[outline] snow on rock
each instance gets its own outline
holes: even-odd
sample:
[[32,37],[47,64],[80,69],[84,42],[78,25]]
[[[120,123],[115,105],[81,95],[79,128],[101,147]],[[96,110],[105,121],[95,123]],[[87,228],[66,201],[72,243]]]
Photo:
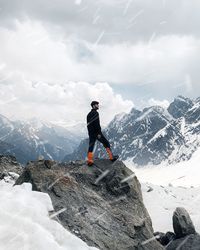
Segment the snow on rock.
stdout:
[[44,193],[32,191],[31,184],[27,183],[19,186],[13,186],[1,180],[0,185],[0,235],[0,250],[41,250],[45,249],[52,250],[88,250],[97,249],[88,246],[81,240],[66,230],[56,221],[49,218],[49,211],[53,210],[52,204],[49,196]]

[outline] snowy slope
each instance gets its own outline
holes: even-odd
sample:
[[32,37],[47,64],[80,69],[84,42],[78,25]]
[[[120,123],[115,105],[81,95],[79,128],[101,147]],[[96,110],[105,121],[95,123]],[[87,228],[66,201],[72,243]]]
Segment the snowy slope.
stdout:
[[183,161],[176,164],[169,165],[165,166],[164,164],[161,164],[157,166],[149,165],[148,167],[138,168],[132,163],[127,161],[125,163],[127,167],[134,171],[141,182],[147,182],[160,185],[165,185],[171,184],[174,186],[180,186],[189,187],[191,186],[200,187],[200,147],[193,155],[191,159],[187,161]]
[[0,185],[0,235],[0,250],[46,250],[44,249],[52,250],[91,250],[96,248],[89,247],[81,240],[64,229],[59,223],[52,219],[50,219],[48,212],[53,209],[50,198],[47,194],[39,192],[31,191],[31,184],[24,184],[20,186],[11,187],[12,185],[1,180]]
[[[177,207],[184,207],[188,211],[195,226],[196,231],[200,233],[200,215],[199,211],[200,203],[200,187],[192,188],[181,187],[165,186],[160,186],[146,183],[142,183],[142,188],[144,203],[149,213],[152,220],[154,231],[159,231],[163,232],[172,231],[173,233],[172,219],[173,213]],[[147,192],[149,189],[149,187],[153,188],[152,192]]]
[[[125,163],[127,167],[134,171],[139,180],[142,184],[142,188],[144,203],[151,217],[153,224],[154,230],[163,232],[172,231],[172,217],[173,213],[177,207],[184,207],[189,213],[193,221],[197,231],[200,233],[200,215],[199,211],[200,203],[200,168],[199,164],[200,160],[200,149],[198,149],[193,155],[190,160],[167,166],[163,166],[163,164],[156,166],[150,166],[143,168],[136,168],[134,164],[131,162],[126,161]],[[150,191],[151,187],[154,190]]]

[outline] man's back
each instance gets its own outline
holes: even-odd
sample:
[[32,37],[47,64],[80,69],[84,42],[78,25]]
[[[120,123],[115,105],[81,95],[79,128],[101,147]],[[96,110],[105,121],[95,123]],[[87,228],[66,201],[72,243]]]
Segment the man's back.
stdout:
[[99,114],[95,109],[93,109],[88,113],[87,118],[87,123],[88,133],[91,134],[96,134],[101,133],[101,129],[100,125]]

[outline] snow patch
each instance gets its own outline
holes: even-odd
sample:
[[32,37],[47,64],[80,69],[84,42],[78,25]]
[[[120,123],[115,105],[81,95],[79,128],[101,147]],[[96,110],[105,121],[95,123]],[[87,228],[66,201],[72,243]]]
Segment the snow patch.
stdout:
[[94,250],[97,248],[89,247],[80,239],[66,230],[56,221],[49,218],[49,211],[54,210],[49,196],[44,193],[32,191],[31,184],[27,183],[19,186],[13,186],[1,180],[0,185],[0,222],[1,220],[0,229],[0,250],[14,250],[18,249],[23,250],[40,250],[44,249],[53,250]]

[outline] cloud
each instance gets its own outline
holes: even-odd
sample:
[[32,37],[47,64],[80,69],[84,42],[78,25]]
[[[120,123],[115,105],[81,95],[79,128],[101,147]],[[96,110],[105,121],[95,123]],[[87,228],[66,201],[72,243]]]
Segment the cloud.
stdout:
[[50,121],[62,124],[71,125],[79,123],[86,123],[86,116],[90,109],[91,109],[90,104],[92,100],[98,100],[100,103],[100,108],[101,120],[103,127],[112,120],[114,116],[120,112],[129,112],[133,106],[133,102],[129,100],[124,100],[119,94],[115,94],[109,84],[105,83],[100,83],[92,84],[85,82],[70,82],[63,84],[51,84],[44,82],[33,83],[32,81],[25,79],[22,74],[16,72],[12,74],[9,80],[9,84],[0,84],[0,98],[1,102],[0,109],[0,113],[12,119],[29,119],[35,117],[45,121]]
[[169,102],[168,100],[157,100],[153,98],[152,98],[148,100],[148,106],[160,106],[164,108],[168,108],[170,103]]
[[[150,100],[152,104],[158,100],[168,100],[179,94],[195,97],[200,93],[199,74],[200,31],[198,26],[200,2],[195,1],[179,0],[175,1],[145,0],[126,1],[120,0],[81,0],[68,1],[60,0],[44,1],[38,0],[33,1],[27,0],[13,0],[11,5],[9,1],[0,0],[0,55],[0,79],[1,103],[5,103],[0,110],[3,114],[16,117],[28,117],[36,114],[41,118],[48,120],[64,120],[73,122],[83,120],[88,110],[88,104],[93,99],[99,99],[102,104],[103,123],[105,124],[117,113],[128,111],[133,104],[126,96],[117,95],[114,89],[118,89],[120,94],[127,92],[135,102],[135,98]],[[79,107],[83,107],[84,115],[80,114]],[[71,104],[75,101],[75,110]],[[160,102],[166,106],[166,101]]]
[[[56,37],[52,36],[41,23],[28,20],[24,22],[15,21],[16,29],[12,31],[4,28],[0,28],[0,34],[1,38],[0,43],[1,62],[0,81],[9,79],[10,72],[19,72],[23,74],[26,79],[30,79],[34,82],[41,81],[52,83],[61,83],[70,81],[105,82],[122,85],[122,87],[127,84],[144,88],[146,92],[153,92],[155,97],[160,95],[163,99],[177,94],[194,95],[200,90],[199,79],[199,71],[197,66],[200,62],[198,55],[200,51],[200,40],[196,39],[192,36],[183,36],[171,35],[159,37],[153,37],[150,41],[146,42],[142,41],[134,44],[130,43],[106,44],[92,44],[82,40],[77,40],[72,38],[66,39],[62,32]],[[6,68],[7,72],[7,76],[2,76],[1,73]]]
[[[147,41],[152,37],[152,34],[156,33],[156,36],[175,34],[182,36],[188,36],[193,35],[196,37],[200,37],[200,32],[199,28],[200,18],[199,14],[200,2],[196,0],[169,0],[165,1],[159,0],[136,0],[132,1],[126,0],[82,0],[74,0],[70,1],[60,0],[37,0],[33,1],[29,0],[13,0],[11,5],[10,1],[0,0],[1,11],[0,20],[1,26],[5,26],[14,29],[15,25],[14,21],[17,19],[22,21],[27,17],[32,20],[39,21],[45,25],[47,29],[52,31],[49,33],[58,33],[61,29],[68,36],[72,36],[78,39],[94,43],[102,31],[106,31],[101,43],[113,43]],[[98,21],[94,21],[98,16]]]

